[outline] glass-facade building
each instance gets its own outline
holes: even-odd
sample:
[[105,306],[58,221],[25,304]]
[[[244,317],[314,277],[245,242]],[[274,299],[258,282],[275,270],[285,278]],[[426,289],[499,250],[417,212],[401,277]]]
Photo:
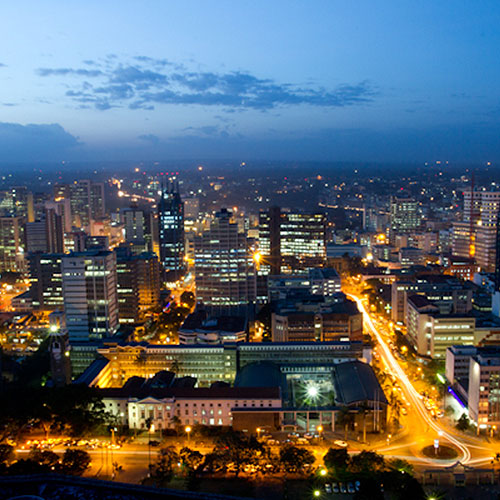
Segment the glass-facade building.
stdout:
[[159,241],[160,261],[164,270],[167,274],[167,278],[175,280],[179,279],[185,272],[185,263],[184,259],[185,255],[184,220],[184,205],[179,194],[177,186],[172,183],[167,186],[162,187],[158,207]]

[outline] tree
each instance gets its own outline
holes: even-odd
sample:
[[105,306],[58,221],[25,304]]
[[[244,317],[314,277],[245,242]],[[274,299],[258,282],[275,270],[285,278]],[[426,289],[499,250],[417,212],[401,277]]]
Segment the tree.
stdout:
[[67,449],[64,454],[59,468],[61,472],[65,474],[76,475],[82,475],[90,466],[91,460],[90,456],[87,452],[83,450],[73,449]]
[[382,471],[385,467],[385,460],[383,456],[376,453],[372,451],[365,451],[365,450],[351,457],[350,464],[349,468],[351,472],[356,473],[373,474],[374,472],[378,472]]
[[401,400],[395,391],[391,391],[389,397],[389,403],[391,410],[391,418],[395,425],[399,426],[400,415],[402,410],[403,404]]
[[159,450],[157,461],[153,466],[151,476],[160,487],[169,483],[174,475],[174,468],[179,461],[179,457],[174,446],[168,446]]
[[293,473],[296,472],[303,472],[308,467],[312,465],[315,461],[315,457],[309,450],[291,445],[287,445],[280,449],[280,462],[285,471]]
[[11,461],[14,457],[14,447],[8,444],[0,444],[0,463],[3,463]]
[[60,461],[59,456],[55,453],[49,450],[32,449],[29,454],[28,458],[42,465],[47,465],[50,469],[54,470],[56,466]]
[[197,471],[203,463],[204,457],[199,451],[191,449],[187,447],[183,447],[180,451],[179,456],[180,460],[183,465],[188,471],[188,473],[196,475]]
[[414,472],[414,468],[413,467],[410,463],[405,460],[396,458],[391,460],[387,464],[390,470],[399,471],[397,472],[402,472],[411,476],[413,476]]
[[263,445],[253,436],[247,436],[241,433],[230,430],[216,438],[216,447],[214,451],[218,451],[222,460],[224,460],[227,465],[231,465],[234,469],[236,478],[245,465],[254,464],[258,461],[258,457],[264,450]]
[[348,465],[349,461],[349,455],[346,448],[329,448],[326,454],[324,455],[323,460],[325,467],[330,470],[333,470],[337,473],[346,469]]
[[189,308],[192,308],[195,304],[195,298],[193,293],[188,291],[184,291],[181,295],[180,298],[181,302],[186,304]]
[[467,413],[463,413],[459,419],[457,420],[456,427],[459,430],[463,432],[467,431],[470,427],[470,422],[466,414]]

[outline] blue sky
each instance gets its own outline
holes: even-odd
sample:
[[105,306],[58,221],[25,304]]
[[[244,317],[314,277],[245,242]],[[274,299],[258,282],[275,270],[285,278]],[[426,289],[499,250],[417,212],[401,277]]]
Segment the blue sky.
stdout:
[[189,1],[19,1],[0,4],[0,161],[55,160],[213,158],[324,160],[426,161],[441,160],[485,162],[500,160],[500,29],[500,3],[496,1],[399,0],[375,1]]

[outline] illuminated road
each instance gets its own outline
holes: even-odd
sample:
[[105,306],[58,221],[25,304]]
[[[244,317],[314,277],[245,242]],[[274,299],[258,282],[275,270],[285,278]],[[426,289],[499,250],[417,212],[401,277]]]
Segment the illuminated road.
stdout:
[[[383,338],[378,331],[371,317],[367,312],[361,299],[356,296],[351,294],[346,294],[357,303],[359,310],[363,313],[364,319],[364,323],[369,329],[373,336],[377,341],[379,345],[380,353],[386,364],[397,378],[406,396],[412,405],[409,409],[413,409],[421,422],[428,428],[433,430],[436,434],[433,438],[447,441],[454,445],[462,454],[458,458],[462,464],[466,464],[471,461],[472,455],[471,448],[478,448],[478,447],[467,443],[453,435],[437,421],[432,418],[426,409],[421,399],[420,395],[414,387],[401,367]],[[428,459],[434,466],[446,466],[450,463],[444,463]],[[412,437],[418,436],[417,429],[412,429]],[[431,441],[428,437],[426,441]]]

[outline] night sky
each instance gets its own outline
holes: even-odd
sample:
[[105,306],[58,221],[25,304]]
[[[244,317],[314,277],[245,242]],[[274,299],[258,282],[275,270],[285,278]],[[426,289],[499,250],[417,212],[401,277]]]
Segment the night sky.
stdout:
[[29,161],[214,158],[411,162],[445,160],[484,163],[500,161],[500,1],[403,0],[251,1],[29,1],[1,2],[0,16],[0,162]]

